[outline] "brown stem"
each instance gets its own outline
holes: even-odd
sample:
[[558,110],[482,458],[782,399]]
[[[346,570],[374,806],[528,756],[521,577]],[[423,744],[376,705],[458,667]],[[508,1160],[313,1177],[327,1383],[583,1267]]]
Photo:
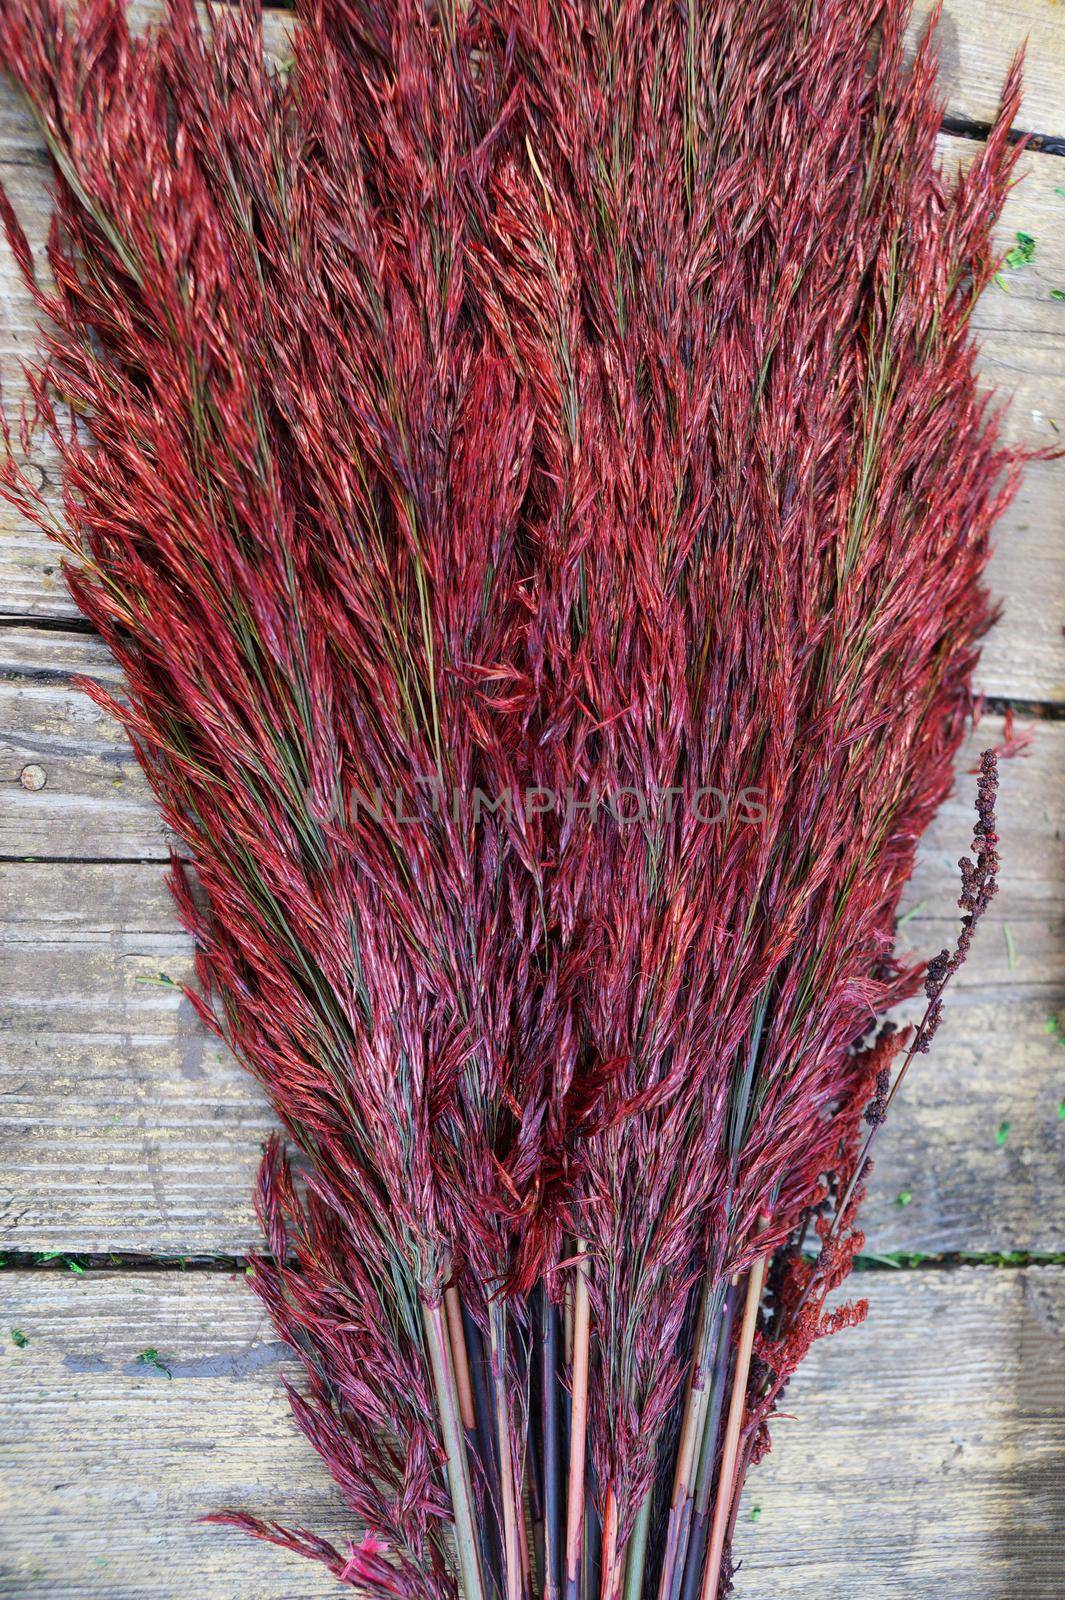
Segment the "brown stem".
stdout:
[[716,1344],[712,1336],[718,1325],[721,1300],[720,1287],[712,1293],[707,1282],[703,1289],[695,1332],[691,1370],[689,1376],[675,1471],[672,1500],[667,1526],[666,1544],[659,1584],[659,1600],[676,1600],[681,1585],[690,1526],[694,1476],[700,1458],[709,1400],[708,1380]]
[[601,1600],[615,1600],[620,1590],[622,1566],[618,1546],[619,1521],[617,1500],[613,1485],[607,1487],[603,1512],[602,1535],[601,1580],[600,1594]]
[[478,1551],[469,1468],[459,1409],[458,1396],[444,1314],[440,1303],[430,1304],[423,1301],[422,1314],[439,1416],[455,1525],[455,1536],[460,1577],[464,1600],[486,1600]]
[[723,1441],[721,1461],[707,1560],[700,1600],[717,1600],[724,1549],[732,1508],[739,1443],[746,1402],[748,1378],[761,1296],[768,1260],[768,1251],[753,1262],[749,1273],[743,1321],[737,1346],[729,1413]]
[[740,1505],[740,1500],[747,1473],[749,1469],[757,1430],[750,1429],[740,1458],[736,1475],[732,1509],[730,1515],[726,1542],[730,1544],[733,1538]]
[[462,1425],[470,1434],[476,1429],[476,1416],[471,1376],[463,1322],[461,1301],[458,1289],[453,1285],[445,1291],[444,1301]]
[[588,1260],[584,1240],[577,1240],[578,1261],[573,1299],[573,1345],[571,1383],[571,1416],[568,1484],[564,1600],[577,1600],[580,1557],[582,1547],[590,1342],[590,1312],[588,1278]]
[[[529,1528],[525,1514],[525,1496],[523,1487],[518,1487],[516,1494],[516,1514],[521,1570],[523,1600],[531,1600],[533,1593],[533,1576],[532,1555],[529,1539]],[[518,1470],[515,1466],[516,1484],[518,1480]],[[526,1449],[526,1469],[528,1464],[528,1453]],[[526,1475],[522,1474],[523,1485]]]

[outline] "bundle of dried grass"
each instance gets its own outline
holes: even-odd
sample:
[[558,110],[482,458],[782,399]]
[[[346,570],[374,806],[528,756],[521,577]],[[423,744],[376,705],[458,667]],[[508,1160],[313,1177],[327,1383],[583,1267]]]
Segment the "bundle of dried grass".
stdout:
[[[995,887],[994,760],[985,758],[959,945],[919,972],[894,959],[894,916],[920,834],[947,791],[990,607],[982,582],[990,529],[1018,473],[975,380],[968,316],[994,265],[989,234],[1012,172],[1016,71],[992,136],[965,177],[938,173],[934,44],[906,66],[899,0],[417,5],[411,0],[301,5],[290,60],[267,65],[254,4],[198,22],[191,0],[170,0],[160,28],[133,39],[120,0],[9,0],[0,16],[0,52],[39,117],[57,173],[44,358],[32,396],[64,459],[65,517],[57,527],[8,452],[5,492],[67,547],[70,590],[126,672],[126,700],[88,689],[124,723],[182,850],[172,882],[197,947],[200,1011],[267,1087],[293,1150],[268,1149],[258,1197],[269,1244],[252,1281],[307,1374],[291,1403],[362,1528],[348,1549],[235,1512],[225,1518],[313,1557],[365,1595],[428,1596],[468,1596],[717,1600],[744,1473],[768,1448],[767,1417],[810,1342],[864,1313],[823,1306],[850,1269],[870,1142],[914,1053],[928,1048],[947,984]],[[880,1019],[924,980],[929,1009],[910,1041]],[[6,231],[30,282],[35,264],[6,199]]]

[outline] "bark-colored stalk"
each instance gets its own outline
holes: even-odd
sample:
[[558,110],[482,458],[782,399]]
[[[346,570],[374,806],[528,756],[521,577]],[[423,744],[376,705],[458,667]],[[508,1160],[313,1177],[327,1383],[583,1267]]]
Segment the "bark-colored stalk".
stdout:
[[454,1518],[457,1555],[464,1600],[486,1600],[480,1564],[469,1467],[444,1312],[440,1303],[430,1304],[423,1301],[423,1320],[438,1409]]
[[694,1337],[692,1365],[688,1380],[667,1530],[666,1544],[659,1584],[659,1600],[677,1600],[682,1580],[691,1525],[694,1481],[700,1458],[710,1394],[709,1380],[717,1345],[717,1333],[722,1296],[720,1288],[711,1291],[704,1286]]
[[619,1518],[619,1508],[614,1488],[611,1483],[607,1488],[604,1504],[602,1524],[601,1584],[600,1591],[601,1600],[617,1600],[621,1583],[621,1553],[618,1548]]
[[726,1542],[731,1545],[737,1520],[742,1492],[746,1476],[749,1469],[756,1436],[754,1433],[749,1433],[740,1457],[736,1476]]
[[515,1504],[518,1545],[520,1563],[522,1600],[533,1600],[533,1549],[530,1543],[530,1523],[534,1510],[531,1500],[525,1500],[529,1479],[528,1470],[528,1446],[523,1452],[524,1468],[519,1466],[516,1457],[514,1462]]
[[504,1535],[504,1589],[506,1600],[523,1600],[523,1565],[519,1525],[517,1489],[510,1435],[509,1406],[506,1381],[506,1309],[503,1301],[494,1298],[489,1304],[489,1330],[490,1352]]
[[723,1555],[733,1502],[737,1460],[743,1419],[746,1408],[746,1393],[760,1300],[768,1261],[767,1253],[755,1259],[749,1273],[743,1319],[736,1354],[729,1411],[722,1447],[722,1455],[701,1600],[717,1600]]
[[463,1426],[469,1434],[475,1432],[476,1417],[468,1354],[463,1324],[461,1299],[457,1287],[451,1286],[445,1292],[444,1301],[461,1418]]
[[573,1296],[573,1322],[571,1380],[571,1415],[568,1481],[564,1600],[577,1600],[583,1526],[590,1342],[590,1314],[587,1255],[584,1241],[577,1240],[578,1259]]
[[541,1309],[541,1400],[542,1422],[544,1556],[544,1600],[560,1600],[562,1567],[561,1474],[561,1430],[559,1378],[559,1315],[545,1286],[542,1292]]

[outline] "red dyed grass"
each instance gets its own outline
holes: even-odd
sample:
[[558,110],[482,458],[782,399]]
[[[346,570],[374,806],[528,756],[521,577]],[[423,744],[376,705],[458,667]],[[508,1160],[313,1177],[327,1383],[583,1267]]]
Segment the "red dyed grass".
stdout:
[[[482,4],[427,13],[408,0],[301,6],[290,60],[266,67],[253,6],[222,13],[205,36],[188,0],[172,0],[158,32],[132,40],[118,0],[9,0],[0,17],[0,53],[43,127],[57,172],[43,359],[32,397],[64,460],[64,509],[58,525],[10,459],[5,492],[67,547],[70,591],[125,670],[127,699],[87,686],[125,725],[183,853],[172,883],[196,946],[201,1012],[267,1087],[296,1155],[267,1152],[258,1197],[270,1247],[253,1283],[306,1370],[292,1407],[368,1536],[349,1550],[239,1514],[230,1519],[317,1559],[359,1593],[448,1596],[452,1518],[467,1595],[717,1594],[716,1556],[704,1565],[718,1461],[719,1547],[747,1464],[765,1452],[771,1407],[811,1341],[863,1313],[822,1310],[859,1246],[863,1112],[881,1118],[901,1037],[877,1021],[923,979],[893,957],[895,911],[921,833],[949,789],[979,642],[994,616],[982,583],[990,532],[1019,471],[974,376],[969,314],[995,266],[989,235],[1011,177],[1019,76],[1011,73],[997,126],[964,177],[938,173],[934,44],[904,61],[905,6],[892,0]],[[994,887],[993,769],[985,765],[960,951],[929,968],[925,1047],[948,979]],[[740,1284],[768,1264],[769,1293],[726,1430]],[[587,1253],[588,1341],[558,1319],[581,1241]],[[563,1413],[588,1364],[588,1449],[565,1450]],[[32,256],[5,199],[7,233],[28,279]],[[516,1513],[524,1487],[547,1557]]]

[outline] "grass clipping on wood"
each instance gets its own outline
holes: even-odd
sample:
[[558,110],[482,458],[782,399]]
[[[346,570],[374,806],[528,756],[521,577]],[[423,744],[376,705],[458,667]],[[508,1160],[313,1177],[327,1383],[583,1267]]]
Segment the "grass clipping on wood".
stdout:
[[[990,531],[1019,470],[975,381],[969,314],[996,267],[989,236],[1010,181],[1020,76],[1011,73],[997,124],[964,175],[938,171],[934,40],[905,61],[906,6],[891,0],[567,0],[553,4],[298,3],[288,57],[269,65],[254,6],[218,9],[203,26],[186,0],[137,38],[116,0],[5,0],[0,57],[32,108],[53,160],[56,204],[46,263],[35,261],[5,198],[6,232],[41,310],[43,351],[20,428],[11,420],[4,491],[66,547],[70,590],[125,672],[124,698],[85,685],[125,726],[180,847],[171,882],[197,952],[196,1004],[267,1089],[285,1132],[265,1153],[257,1198],[268,1242],[251,1282],[305,1367],[291,1407],[338,1483],[353,1520],[345,1546],[235,1510],[221,1517],[318,1560],[358,1594],[423,1600],[714,1600],[730,1586],[736,1501],[781,1392],[813,1339],[862,1317],[862,1304],[824,1310],[862,1240],[855,1218],[874,1136],[910,1059],[929,1045],[947,984],[995,887],[994,755],[984,757],[958,948],[909,969],[893,956],[896,908],[922,831],[949,790],[979,644],[994,615],[982,582]],[[50,432],[63,463],[63,508],[56,517],[19,469],[35,426]],[[883,1016],[924,984],[928,1010],[910,1037]]]

